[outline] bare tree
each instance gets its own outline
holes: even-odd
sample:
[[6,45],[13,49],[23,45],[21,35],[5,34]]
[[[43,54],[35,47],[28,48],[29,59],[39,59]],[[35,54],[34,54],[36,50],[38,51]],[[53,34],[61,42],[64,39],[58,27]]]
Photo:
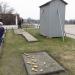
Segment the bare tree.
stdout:
[[7,14],[11,13],[9,14],[13,13],[14,9],[8,6],[8,4],[3,2],[0,2],[0,14],[5,14],[9,13]]

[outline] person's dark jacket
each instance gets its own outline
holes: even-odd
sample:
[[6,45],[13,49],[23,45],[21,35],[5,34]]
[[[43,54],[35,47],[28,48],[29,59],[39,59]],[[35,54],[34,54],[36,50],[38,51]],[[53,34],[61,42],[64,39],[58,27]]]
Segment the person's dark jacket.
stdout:
[[0,39],[1,39],[3,35],[5,30],[4,29],[3,27],[0,27]]

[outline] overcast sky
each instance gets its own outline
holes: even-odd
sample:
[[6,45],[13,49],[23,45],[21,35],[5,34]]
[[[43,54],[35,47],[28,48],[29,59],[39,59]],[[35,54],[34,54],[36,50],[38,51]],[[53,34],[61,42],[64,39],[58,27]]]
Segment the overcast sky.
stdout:
[[[21,17],[26,18],[39,19],[40,17],[40,11],[39,6],[51,0],[0,0],[0,1],[7,2],[9,6],[14,8],[15,10],[15,12],[19,13]],[[66,12],[65,17],[67,20],[71,19],[75,19],[75,0],[65,0],[68,4],[66,7]]]

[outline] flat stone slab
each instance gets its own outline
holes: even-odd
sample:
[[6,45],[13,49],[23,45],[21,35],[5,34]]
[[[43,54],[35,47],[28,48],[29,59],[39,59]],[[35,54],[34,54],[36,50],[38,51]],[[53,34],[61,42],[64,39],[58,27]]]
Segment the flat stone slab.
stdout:
[[15,35],[16,34],[20,34],[24,36],[28,42],[34,42],[38,41],[36,38],[29,33],[25,31],[22,29],[18,29],[14,30]]
[[17,34],[21,34],[25,31],[22,29],[14,29],[14,33]]
[[34,42],[38,41],[36,38],[29,33],[27,32],[23,32],[23,34],[22,35],[26,38],[28,42]]
[[[25,53],[24,52],[23,57],[25,65],[28,75],[67,75],[65,73],[65,69],[61,66],[50,56],[45,52],[37,52],[33,53],[27,53],[29,54]],[[59,74],[57,74],[58,71]]]

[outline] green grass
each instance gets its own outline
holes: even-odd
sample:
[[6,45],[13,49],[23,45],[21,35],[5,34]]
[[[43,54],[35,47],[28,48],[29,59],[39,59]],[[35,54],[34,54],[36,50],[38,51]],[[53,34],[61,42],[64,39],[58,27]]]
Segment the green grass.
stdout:
[[75,40],[70,38],[65,37],[65,41],[63,43],[62,38],[48,38],[44,37],[39,34],[39,30],[33,29],[24,29],[33,35],[39,40],[38,42],[34,42],[28,43],[26,40],[26,39],[19,35],[13,34],[15,33],[11,30],[8,30],[6,34],[4,45],[2,58],[0,58],[0,75],[27,75],[25,69],[23,62],[22,55],[24,52],[28,52],[41,51],[46,51],[51,55],[60,63],[68,70],[69,74],[70,75],[75,75]]

